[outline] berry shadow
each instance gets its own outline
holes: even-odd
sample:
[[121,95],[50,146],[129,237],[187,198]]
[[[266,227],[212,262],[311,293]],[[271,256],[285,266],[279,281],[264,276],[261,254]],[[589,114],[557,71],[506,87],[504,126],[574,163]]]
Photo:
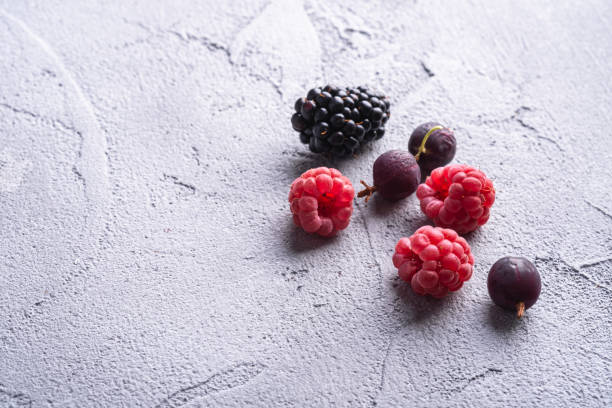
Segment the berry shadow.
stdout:
[[339,169],[341,172],[342,164],[349,160],[349,158],[335,158],[325,155],[312,153],[307,151],[295,150],[286,153],[288,158],[282,164],[284,174],[290,175],[292,180],[298,177],[306,171],[312,168],[321,167],[330,167]]
[[336,242],[338,238],[337,236],[329,237],[324,237],[314,234],[309,234],[295,225],[291,219],[289,219],[285,226],[282,238],[283,242],[287,242],[290,252],[295,253],[299,253],[318,249],[332,244]]
[[491,303],[486,303],[489,325],[497,332],[506,333],[513,332],[520,329],[524,326],[524,321],[528,317],[517,318],[516,313],[502,309],[501,307]]
[[367,202],[369,203],[364,203],[364,209],[368,209],[369,215],[380,217],[386,217],[391,214],[401,209],[402,206],[406,204],[402,200],[394,201],[390,201],[386,200],[379,195],[374,194],[372,198]]
[[394,286],[393,284],[395,293],[406,309],[412,313],[412,317],[411,321],[416,322],[427,320],[442,313],[444,310],[448,310],[448,304],[453,301],[452,293],[441,299],[436,299],[430,296],[424,296],[416,294],[411,288],[409,283],[403,281],[398,278]]

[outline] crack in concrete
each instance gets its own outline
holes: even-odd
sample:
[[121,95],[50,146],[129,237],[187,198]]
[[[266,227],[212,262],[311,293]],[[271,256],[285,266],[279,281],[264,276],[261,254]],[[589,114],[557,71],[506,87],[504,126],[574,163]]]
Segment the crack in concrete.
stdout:
[[554,145],[560,152],[565,152],[565,149],[562,148],[557,141],[547,136],[543,136],[539,130],[535,127],[527,123],[523,118],[523,112],[531,112],[535,110],[527,106],[521,106],[513,112],[515,113],[509,118],[517,123],[522,127],[534,133],[536,138],[537,139],[546,141]]
[[612,257],[609,257],[605,258],[589,260],[582,262],[578,267],[578,268],[582,268],[591,266],[595,266],[603,263],[612,260]]
[[[612,288],[602,284],[595,280],[588,274],[582,272],[581,268],[588,266],[596,265],[602,263],[606,261],[612,260],[612,258],[608,258],[599,260],[595,260],[590,263],[588,263],[592,261],[587,261],[587,263],[584,263],[577,266],[572,265],[572,264],[560,257],[559,256],[558,260],[580,276],[584,278],[588,281],[593,284],[597,287],[605,290],[612,293]],[[554,258],[545,258],[536,256],[535,259],[536,263],[538,260],[545,261],[554,261],[558,259]]]
[[51,118],[29,110],[21,108],[15,106],[4,102],[0,102],[0,107],[6,108],[14,113],[31,117],[39,120],[43,123],[52,127],[57,130],[62,130],[70,132],[76,134],[82,138],[82,136],[78,130],[73,126],[67,124],[63,121],[59,119],[55,118]]
[[193,194],[195,194],[197,190],[195,186],[191,184],[181,181],[177,176],[171,175],[164,173],[163,176],[163,180],[166,181],[171,181],[173,184],[186,189],[190,191]]
[[200,152],[198,148],[194,146],[192,146],[192,157],[196,162],[197,166],[200,166],[201,162],[200,161]]
[[588,200],[584,200],[587,204],[605,216],[611,219],[612,219],[612,215],[607,212],[598,206],[597,206],[589,201]]
[[196,42],[204,46],[208,49],[213,52],[217,51],[221,52],[226,55],[229,60],[231,65],[234,63],[231,60],[231,54],[228,46],[226,46],[210,39],[209,37],[203,36],[197,36],[188,32],[182,33],[177,31],[171,30],[162,31],[173,35],[180,39],[181,41],[189,43],[192,42]]
[[521,125],[523,127],[531,131],[538,132],[538,130],[534,127],[530,125],[525,122],[522,116],[523,112],[529,111],[533,111],[530,107],[524,106],[522,106],[515,110],[515,111],[511,118]]
[[423,70],[430,78],[435,76],[435,73],[422,61],[420,61],[421,68],[423,69]]
[[382,363],[381,373],[380,380],[378,388],[379,390],[379,394],[382,392],[384,387],[388,360],[390,355],[390,351],[396,338],[398,334],[401,330],[397,331],[394,335],[390,337],[387,347],[386,346],[385,356]]
[[[270,84],[282,100],[284,95],[281,86],[268,77],[257,73],[251,72],[245,64],[238,64],[233,60],[230,46],[211,39],[210,37],[201,35],[199,36],[189,32],[182,32],[172,29],[178,22],[173,23],[169,28],[153,28],[139,21],[133,21],[123,18],[123,21],[128,24],[139,27],[151,34],[149,37],[135,41],[131,43],[126,43],[123,45],[133,45],[142,42],[146,42],[155,35],[164,35],[169,34],[177,38],[182,42],[187,43],[197,43],[203,46],[212,52],[220,52],[225,55],[228,63],[232,66],[245,69],[248,76],[260,81]],[[257,16],[243,27],[236,37],[246,28],[261,16],[270,3],[260,10]],[[281,84],[283,77],[281,68]]]
[[360,208],[360,214],[364,227],[370,250],[372,255],[372,259],[377,269],[379,277],[379,298],[382,298],[382,288],[383,276],[382,267],[377,258],[375,249],[373,245],[371,234],[368,227],[364,212],[358,203],[355,205]]
[[1,382],[0,385],[0,405],[6,403],[8,407],[16,407],[14,408],[22,407],[32,408],[33,402],[31,398],[27,395],[23,393],[19,392],[15,392],[11,391],[5,387]]
[[175,408],[184,405],[197,398],[201,398],[205,396],[234,388],[245,384],[263,372],[266,366],[257,362],[244,362],[233,366],[225,370],[217,372],[205,380],[201,382],[185,387],[169,395],[156,405],[156,408]]
[[453,393],[461,392],[464,390],[474,382],[476,381],[484,378],[490,374],[495,373],[502,373],[502,369],[494,368],[487,368],[484,372],[477,374],[471,377],[466,379],[466,383],[460,386],[454,388],[450,390],[451,395]]

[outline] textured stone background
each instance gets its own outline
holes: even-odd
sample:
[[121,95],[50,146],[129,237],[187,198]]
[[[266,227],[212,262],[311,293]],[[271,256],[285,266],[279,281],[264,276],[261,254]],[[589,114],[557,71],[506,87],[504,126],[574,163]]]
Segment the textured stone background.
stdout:
[[[324,1],[163,2],[159,1],[28,1],[0,0],[0,407],[195,406],[594,406],[612,406],[612,203],[612,115],[612,4],[608,1],[352,1],[343,6]],[[371,165],[380,152],[405,146],[415,125],[434,118],[455,128],[459,144],[456,161],[476,165],[494,179],[498,194],[489,224],[467,237],[477,258],[474,277],[461,291],[441,301],[415,296],[397,277],[390,260],[395,242],[426,222],[414,196],[393,205],[380,200],[357,204],[350,227],[333,240],[308,236],[292,226],[286,199],[290,182],[305,169],[320,165],[338,166],[354,183],[371,177]],[[309,154],[289,125],[292,102],[312,86],[329,82],[349,85],[368,84],[385,90],[393,102],[387,135],[352,161],[329,161]],[[534,260],[544,279],[540,301],[519,321],[491,304],[485,286],[488,269],[497,258],[514,253]]]

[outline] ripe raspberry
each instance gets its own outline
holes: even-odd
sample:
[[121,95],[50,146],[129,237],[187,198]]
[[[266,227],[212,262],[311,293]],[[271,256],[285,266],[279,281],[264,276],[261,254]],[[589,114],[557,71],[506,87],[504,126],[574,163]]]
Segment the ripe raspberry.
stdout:
[[399,277],[410,284],[414,292],[421,295],[429,294],[437,298],[442,298],[450,291],[456,291],[462,287],[463,283],[471,278],[473,270],[474,260],[470,247],[465,239],[459,236],[454,230],[428,226],[422,226],[409,238],[401,238],[396,246],[393,258],[393,264],[398,270]]
[[489,210],[495,200],[495,190],[492,182],[483,172],[468,165],[453,164],[445,167],[440,167],[432,171],[431,175],[418,188],[416,193],[422,210],[427,216],[433,219],[436,226],[451,228],[461,234],[470,232],[489,221]]
[[332,236],[338,231],[346,228],[349,224],[353,209],[352,205],[354,196],[354,189],[349,179],[342,175],[340,171],[333,168],[319,167],[307,171],[292,182],[289,198],[290,206],[295,224],[310,233],[316,233],[322,236]]

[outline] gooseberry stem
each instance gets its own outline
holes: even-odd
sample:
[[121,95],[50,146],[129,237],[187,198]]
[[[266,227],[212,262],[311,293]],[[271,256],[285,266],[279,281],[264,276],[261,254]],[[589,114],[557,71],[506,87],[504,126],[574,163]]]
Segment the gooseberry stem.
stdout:
[[366,197],[365,202],[367,203],[370,198],[372,195],[376,190],[376,186],[370,186],[364,181],[362,180],[360,181],[365,187],[366,188],[358,193],[358,197],[360,198],[365,196]]
[[525,304],[524,302],[520,302],[516,305],[517,311],[517,316],[520,320],[524,314],[525,310]]
[[419,147],[417,154],[416,153],[415,158],[418,162],[421,154],[426,152],[426,148],[425,146],[428,139],[431,135],[431,134],[437,130],[443,129],[443,126],[439,125],[438,125],[431,128],[424,137]]

